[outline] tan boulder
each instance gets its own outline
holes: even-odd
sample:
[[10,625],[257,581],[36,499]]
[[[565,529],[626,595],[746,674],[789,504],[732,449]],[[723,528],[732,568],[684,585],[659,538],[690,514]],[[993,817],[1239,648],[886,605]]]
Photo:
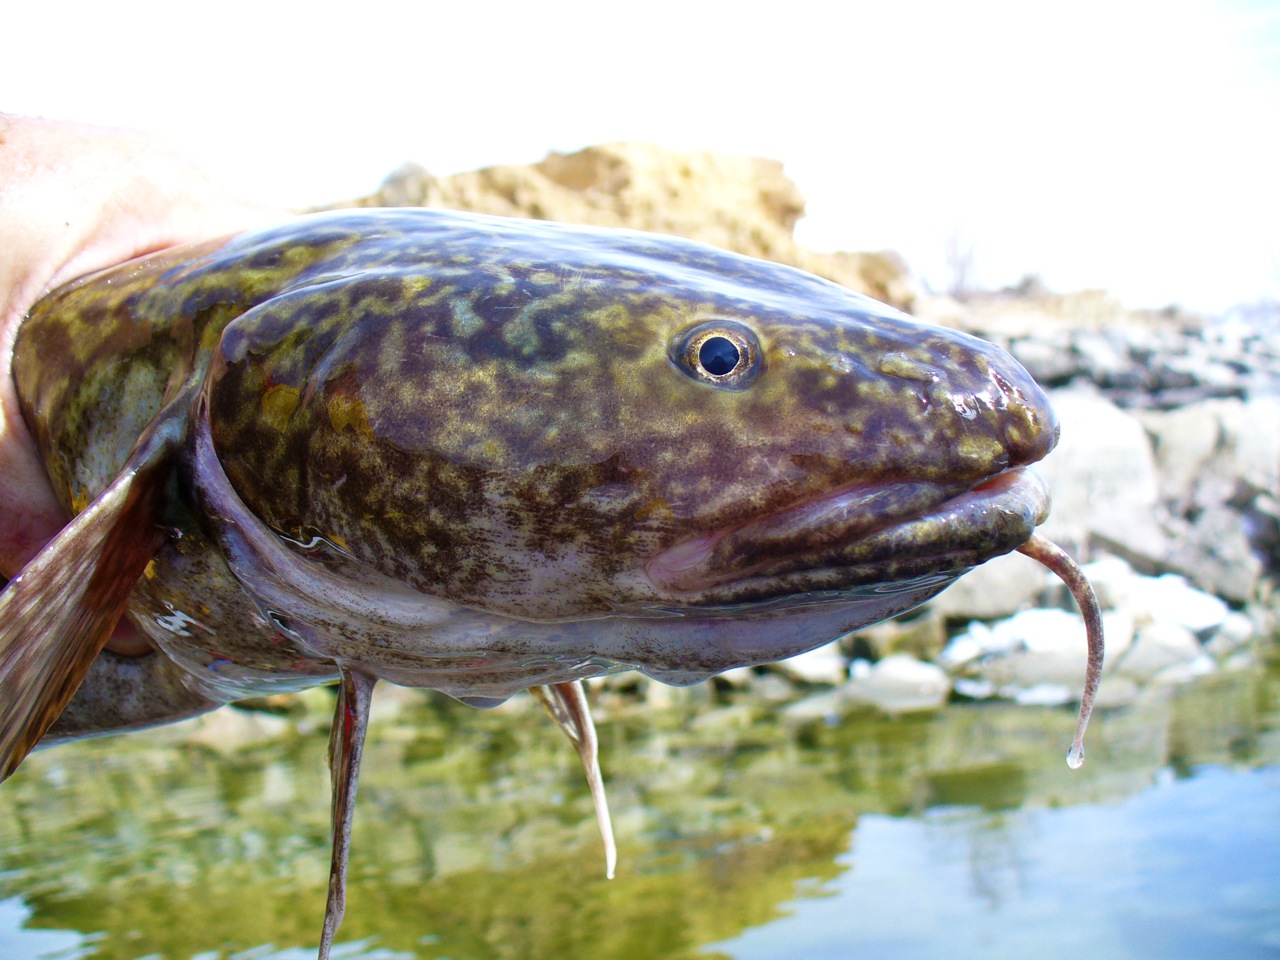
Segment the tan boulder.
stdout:
[[643,143],[620,143],[589,147],[569,154],[553,153],[537,164],[496,166],[438,178],[416,164],[407,164],[391,174],[376,193],[340,206],[426,206],[611,227],[623,227],[683,236],[749,255],[793,265],[907,310],[918,297],[918,289],[901,258],[895,253],[818,253],[797,245],[793,228],[804,213],[805,201],[779,161],[713,152],[678,152]]

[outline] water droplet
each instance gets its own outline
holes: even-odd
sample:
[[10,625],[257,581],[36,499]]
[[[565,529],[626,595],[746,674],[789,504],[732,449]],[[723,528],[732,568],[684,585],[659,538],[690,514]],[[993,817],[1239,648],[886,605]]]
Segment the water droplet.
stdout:
[[1084,749],[1082,744],[1077,743],[1073,744],[1067,755],[1067,765],[1072,769],[1078,769],[1082,767],[1084,763]]

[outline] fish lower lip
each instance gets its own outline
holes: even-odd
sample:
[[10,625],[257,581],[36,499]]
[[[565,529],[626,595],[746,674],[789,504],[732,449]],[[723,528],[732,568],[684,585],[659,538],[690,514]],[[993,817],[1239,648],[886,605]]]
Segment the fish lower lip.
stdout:
[[761,593],[840,588],[845,585],[882,582],[973,566],[1020,546],[1048,515],[1049,500],[1046,486],[1035,472],[1021,466],[998,475],[966,491],[925,483],[863,485],[838,490],[810,502],[678,544],[650,559],[645,571],[657,589],[682,593],[713,591],[723,599],[723,590],[738,590],[751,583]]

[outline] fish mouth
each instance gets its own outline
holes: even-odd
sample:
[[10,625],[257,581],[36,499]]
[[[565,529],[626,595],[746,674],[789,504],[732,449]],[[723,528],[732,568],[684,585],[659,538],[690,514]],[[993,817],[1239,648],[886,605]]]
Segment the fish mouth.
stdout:
[[650,558],[644,569],[655,589],[697,602],[715,604],[761,601],[788,595],[894,583],[935,575],[951,579],[970,568],[1022,546],[1049,514],[1049,495],[1045,482],[1026,466],[1010,469],[968,489],[924,482],[858,483],[740,524],[684,541]]

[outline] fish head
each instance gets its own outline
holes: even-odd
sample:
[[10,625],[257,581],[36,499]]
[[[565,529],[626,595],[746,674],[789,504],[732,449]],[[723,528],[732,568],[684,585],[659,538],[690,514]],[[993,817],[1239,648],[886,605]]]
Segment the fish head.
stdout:
[[[244,508],[299,553],[356,577],[372,573],[449,603],[528,621],[548,622],[738,609],[794,598],[861,594],[892,584],[928,583],[934,593],[963,570],[1022,544],[1048,511],[1046,490],[1025,468],[1051,450],[1059,429],[1046,397],[1017,362],[995,346],[956,331],[930,326],[813,275],[671,237],[418,211],[362,215],[361,243],[327,258],[225,328],[210,372],[204,398],[213,450]],[[342,229],[342,217],[328,216],[323,229]]]

